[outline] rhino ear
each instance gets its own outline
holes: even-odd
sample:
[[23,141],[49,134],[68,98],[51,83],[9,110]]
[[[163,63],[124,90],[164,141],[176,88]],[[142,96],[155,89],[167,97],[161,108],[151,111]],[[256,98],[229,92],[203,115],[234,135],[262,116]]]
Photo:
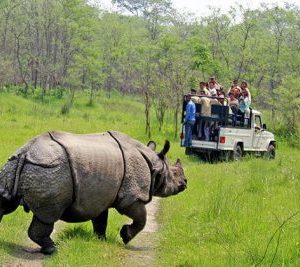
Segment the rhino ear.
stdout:
[[164,147],[160,153],[157,155],[162,159],[164,159],[166,155],[170,148],[170,142],[167,140],[166,139]]
[[179,158],[176,160],[175,167],[181,167],[181,162]]
[[156,143],[153,141],[149,141],[147,145],[147,146],[153,150],[154,152],[156,149]]

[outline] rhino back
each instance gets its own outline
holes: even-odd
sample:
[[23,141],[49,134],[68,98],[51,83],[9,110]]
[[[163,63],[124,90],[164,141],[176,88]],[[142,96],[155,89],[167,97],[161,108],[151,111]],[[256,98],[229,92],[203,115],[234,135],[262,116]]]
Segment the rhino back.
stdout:
[[20,174],[19,172],[23,170],[23,166],[25,162],[34,164],[40,166],[53,167],[58,166],[61,162],[63,156],[63,152],[59,146],[50,138],[49,134],[43,134],[43,135],[36,137],[32,139],[19,149],[9,158],[8,162],[4,165],[0,171],[0,192],[2,196],[8,199],[14,197],[13,193],[17,194],[19,192],[12,192],[15,191],[14,187],[18,190],[20,179]]
[[51,132],[52,138],[64,147],[68,155],[73,178],[75,199],[72,204],[63,215],[63,219],[67,221],[78,221],[87,220],[98,216],[103,211],[112,205],[118,193],[124,174],[124,166],[122,154],[117,142],[107,133],[99,134],[78,135],[61,132]]
[[62,154],[63,152],[61,148],[57,143],[53,141],[48,133],[43,134],[32,139],[14,153],[13,157],[18,157],[21,155],[26,155],[26,161],[36,165],[49,167],[56,166],[60,164],[62,159]]

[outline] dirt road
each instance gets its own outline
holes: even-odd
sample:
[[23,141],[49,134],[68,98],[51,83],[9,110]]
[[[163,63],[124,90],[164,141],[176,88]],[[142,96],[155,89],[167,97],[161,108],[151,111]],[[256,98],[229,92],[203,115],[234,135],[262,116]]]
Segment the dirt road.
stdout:
[[146,206],[147,210],[147,223],[145,227],[142,232],[137,235],[126,247],[128,251],[128,255],[127,262],[123,264],[126,266],[136,266],[140,267],[147,266],[153,266],[155,259],[155,254],[157,246],[158,238],[156,233],[159,229],[159,225],[157,221],[157,215],[159,208],[159,198],[154,197],[150,203]]

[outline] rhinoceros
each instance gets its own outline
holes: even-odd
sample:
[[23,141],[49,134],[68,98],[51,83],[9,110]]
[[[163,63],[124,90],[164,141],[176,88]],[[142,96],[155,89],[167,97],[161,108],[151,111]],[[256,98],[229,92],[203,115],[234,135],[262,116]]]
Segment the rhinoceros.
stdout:
[[150,202],[153,196],[165,197],[177,194],[186,188],[187,182],[179,158],[173,166],[167,163],[166,156],[171,144],[167,140],[162,150],[159,154],[154,151],[156,144],[152,141],[146,146],[124,134],[114,131],[96,134],[74,134],[57,131],[51,131],[35,137],[18,150],[8,161],[0,171],[0,221],[4,215],[12,212],[21,204],[26,212],[32,211],[33,218],[28,231],[29,237],[41,247],[41,252],[45,254],[52,254],[55,250],[55,244],[50,237],[56,221],[77,222],[92,221],[94,233],[100,238],[106,239],[106,231],[109,208],[115,208],[118,212],[127,216],[133,220],[132,224],[122,226],[120,233],[122,240],[126,244],[144,228],[146,221],[146,212],[145,205]]

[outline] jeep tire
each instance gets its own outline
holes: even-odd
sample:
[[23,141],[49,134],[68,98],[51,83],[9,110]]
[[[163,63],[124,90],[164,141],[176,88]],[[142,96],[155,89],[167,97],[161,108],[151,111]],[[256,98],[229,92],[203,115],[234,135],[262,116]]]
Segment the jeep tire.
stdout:
[[242,149],[240,145],[236,145],[233,151],[232,156],[232,160],[235,161],[240,161],[242,157],[243,152]]
[[263,155],[265,159],[272,160],[270,159],[275,159],[276,152],[275,151],[275,146],[273,144],[269,144],[267,151],[266,152],[265,151]]

